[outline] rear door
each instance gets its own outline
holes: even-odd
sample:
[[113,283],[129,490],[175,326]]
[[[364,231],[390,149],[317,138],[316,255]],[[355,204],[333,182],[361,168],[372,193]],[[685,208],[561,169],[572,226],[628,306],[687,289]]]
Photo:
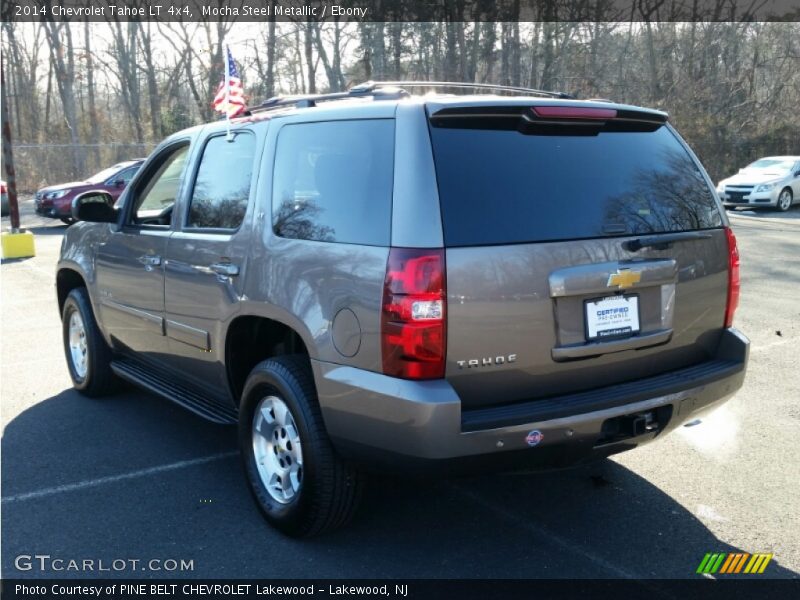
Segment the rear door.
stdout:
[[[441,204],[447,268],[448,328],[446,375],[467,408],[552,396],[643,378],[708,360],[714,354],[723,326],[727,295],[727,245],[722,216],[706,177],[678,137],[659,114],[618,111],[622,119],[598,118],[616,111],[575,119],[569,112],[542,119],[528,107],[502,107],[495,111],[485,106],[478,109],[429,109],[431,135]],[[652,246],[655,237],[664,243]]]
[[247,262],[250,234],[248,215],[252,218],[252,199],[255,182],[254,164],[260,147],[258,136],[248,128],[233,132],[231,141],[224,132],[209,137],[202,146],[185,204],[180,212],[179,230],[170,237],[166,249],[165,283],[166,335],[169,341],[169,354],[166,358],[171,368],[185,380],[198,386],[211,395],[225,398],[228,390],[222,341],[225,329],[238,309]]

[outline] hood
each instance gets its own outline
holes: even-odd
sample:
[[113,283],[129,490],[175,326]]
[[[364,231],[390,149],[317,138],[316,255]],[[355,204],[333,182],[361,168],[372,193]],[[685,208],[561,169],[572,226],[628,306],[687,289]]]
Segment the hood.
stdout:
[[76,181],[74,182],[70,182],[59,184],[53,185],[39,189],[37,193],[42,194],[60,190],[69,189],[74,189],[91,185],[88,181]]
[[758,170],[753,170],[746,170],[731,177],[722,180],[719,184],[728,185],[754,185],[782,180],[787,174],[774,171]]

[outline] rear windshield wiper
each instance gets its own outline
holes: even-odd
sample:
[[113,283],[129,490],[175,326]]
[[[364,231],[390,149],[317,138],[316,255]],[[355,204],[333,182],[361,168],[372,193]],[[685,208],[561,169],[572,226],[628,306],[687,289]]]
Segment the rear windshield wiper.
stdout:
[[668,249],[673,243],[691,240],[705,239],[709,239],[713,236],[710,232],[696,231],[690,231],[688,232],[681,232],[664,234],[642,237],[627,241],[623,243],[623,248],[631,252],[635,252],[645,247],[652,247],[658,249]]

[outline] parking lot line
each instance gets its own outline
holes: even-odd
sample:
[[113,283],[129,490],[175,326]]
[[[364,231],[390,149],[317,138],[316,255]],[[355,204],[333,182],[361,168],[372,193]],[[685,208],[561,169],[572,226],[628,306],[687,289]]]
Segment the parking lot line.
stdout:
[[228,458],[238,455],[238,451],[230,451],[200,458],[181,461],[115,475],[47,488],[35,491],[3,497],[2,504],[6,504],[45,497],[62,493],[75,491],[98,486],[114,483],[125,480],[134,479],[190,467]]

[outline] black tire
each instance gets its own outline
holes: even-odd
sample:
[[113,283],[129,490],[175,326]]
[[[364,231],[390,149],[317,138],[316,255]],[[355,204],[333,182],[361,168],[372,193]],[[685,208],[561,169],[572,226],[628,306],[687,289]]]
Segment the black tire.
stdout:
[[[67,297],[62,312],[62,333],[66,360],[74,388],[84,395],[91,397],[98,397],[106,395],[112,392],[116,389],[118,381],[110,367],[112,352],[100,332],[95,319],[87,291],[83,286],[72,290]],[[79,314],[84,326],[87,361],[86,371],[83,375],[77,371],[70,349],[70,325],[71,315],[76,312]]]
[[69,217],[60,217],[61,222],[68,226],[73,224],[75,222],[73,218]]
[[[282,532],[293,537],[308,537],[334,530],[348,523],[356,511],[362,494],[364,477],[362,473],[335,453],[324,426],[311,370],[307,356],[290,355],[263,361],[252,370],[246,382],[240,407],[239,442],[243,466],[250,490],[265,519]],[[267,490],[257,469],[253,438],[253,427],[256,410],[261,400],[268,396],[277,396],[288,408],[298,430],[302,452],[302,481],[296,495],[286,503],[278,502]]]
[[[786,212],[792,208],[793,202],[793,195],[792,191],[790,187],[785,187],[787,188],[782,189],[779,195],[778,200],[776,204],[776,209],[781,212]],[[790,200],[789,204],[785,208],[781,206],[780,198],[786,192],[788,192]]]

